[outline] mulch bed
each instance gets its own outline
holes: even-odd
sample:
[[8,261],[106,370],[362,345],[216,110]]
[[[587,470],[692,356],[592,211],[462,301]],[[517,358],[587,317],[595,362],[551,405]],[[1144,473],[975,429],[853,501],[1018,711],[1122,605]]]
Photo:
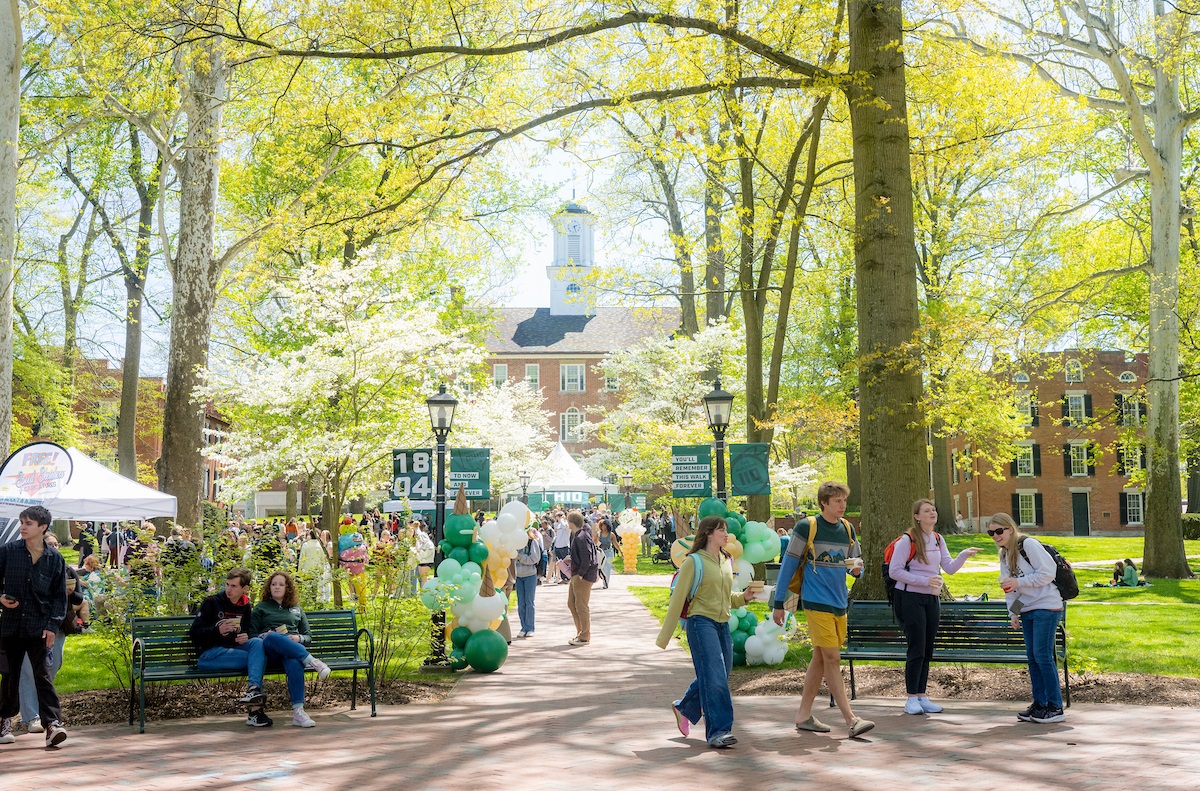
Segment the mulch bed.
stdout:
[[[147,687],[146,718],[148,722],[173,719],[242,714],[246,707],[236,701],[245,691],[245,681],[194,681],[190,682],[151,685]],[[128,690],[107,689],[77,692],[62,696],[63,720],[69,726],[121,723],[126,725],[128,714]],[[453,689],[454,677],[440,680],[418,681],[391,681],[377,686],[377,704],[398,705],[414,702],[438,702]],[[307,684],[305,710],[312,711],[327,708],[346,708],[350,705],[351,679],[332,678],[321,682],[311,681]],[[290,710],[285,682],[268,678],[265,682],[269,714]],[[369,687],[360,676],[357,703],[359,709],[370,712]]]
[[[1071,673],[1071,702],[1180,706],[1200,706],[1200,678],[1191,678],[1129,673]],[[1030,686],[1027,670],[1023,668],[933,665],[931,669],[928,690],[930,696],[939,699],[983,700],[1024,702],[1029,700]],[[734,694],[752,696],[781,695],[800,695],[803,686],[804,670],[751,669],[732,674],[730,685]],[[903,698],[905,694],[903,667],[880,667],[855,664],[856,691],[859,696]],[[849,672],[843,664],[843,676],[849,691]]]

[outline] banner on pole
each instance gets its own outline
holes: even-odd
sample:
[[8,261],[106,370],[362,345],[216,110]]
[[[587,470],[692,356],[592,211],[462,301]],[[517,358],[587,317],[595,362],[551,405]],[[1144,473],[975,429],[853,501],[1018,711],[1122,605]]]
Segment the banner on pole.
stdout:
[[707,498],[712,496],[712,447],[708,445],[685,445],[672,447],[671,468],[672,496],[677,498],[692,497]]
[[731,492],[732,496],[770,495],[770,487],[768,467],[769,443],[755,443],[737,444],[731,443],[729,447],[730,451],[730,472]]
[[[436,457],[431,449],[394,449],[392,498],[414,501],[434,501],[436,494],[435,483]],[[446,490],[448,500],[454,500],[459,482],[466,484],[466,496],[468,500],[484,500],[490,498],[490,449],[485,448],[448,449],[449,469],[447,473]]]

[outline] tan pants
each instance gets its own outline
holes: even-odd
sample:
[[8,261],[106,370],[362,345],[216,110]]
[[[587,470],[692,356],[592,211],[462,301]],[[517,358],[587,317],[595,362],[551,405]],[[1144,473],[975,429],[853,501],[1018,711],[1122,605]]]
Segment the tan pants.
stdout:
[[593,583],[588,581],[581,576],[571,576],[569,586],[567,604],[573,618],[577,632],[577,638],[586,641],[590,641],[590,614],[589,603]]

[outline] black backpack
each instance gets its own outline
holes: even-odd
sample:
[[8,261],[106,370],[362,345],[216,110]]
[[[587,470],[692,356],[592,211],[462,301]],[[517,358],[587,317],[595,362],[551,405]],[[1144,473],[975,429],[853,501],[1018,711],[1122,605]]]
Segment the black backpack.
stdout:
[[[1050,555],[1055,564],[1055,576],[1053,583],[1058,590],[1063,600],[1069,600],[1077,597],[1079,593],[1079,584],[1070,564],[1057,550],[1053,545],[1042,543],[1042,545]],[[1019,552],[1029,565],[1033,565],[1023,547],[1024,538],[1022,538],[1018,545]]]

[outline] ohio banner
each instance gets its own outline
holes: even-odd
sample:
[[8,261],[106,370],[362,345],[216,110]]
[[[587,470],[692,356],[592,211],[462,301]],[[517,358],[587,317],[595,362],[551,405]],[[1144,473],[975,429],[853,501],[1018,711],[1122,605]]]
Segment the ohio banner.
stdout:
[[692,497],[708,498],[712,496],[712,449],[710,445],[672,446],[671,468],[672,496],[677,498]]
[[769,443],[755,443],[739,444],[731,443],[729,447],[730,451],[730,471],[731,495],[736,496],[762,495],[770,494],[770,488],[768,468]]

